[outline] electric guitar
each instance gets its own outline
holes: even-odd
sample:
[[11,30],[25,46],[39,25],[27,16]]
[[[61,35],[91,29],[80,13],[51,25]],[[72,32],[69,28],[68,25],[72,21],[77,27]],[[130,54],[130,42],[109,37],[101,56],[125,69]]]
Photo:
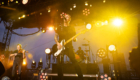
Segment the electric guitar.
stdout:
[[56,50],[58,51],[54,53],[54,55],[56,58],[59,54],[60,56],[61,51],[66,48],[64,46],[75,38],[81,34],[82,34],[89,30],[90,29],[85,29],[87,30],[84,30],[80,32],[65,42],[65,40],[63,40],[59,43],[62,45],[62,48],[58,50]]

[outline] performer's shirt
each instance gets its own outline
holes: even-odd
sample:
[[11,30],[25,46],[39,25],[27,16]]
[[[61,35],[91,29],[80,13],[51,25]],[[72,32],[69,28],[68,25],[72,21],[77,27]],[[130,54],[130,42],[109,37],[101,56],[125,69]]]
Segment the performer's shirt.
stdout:
[[15,50],[13,53],[13,54],[16,53],[18,54],[15,56],[15,60],[18,61],[22,61],[23,59],[23,53],[18,53],[18,50]]
[[82,50],[77,50],[77,52],[75,52],[79,55],[84,55],[84,51]]
[[[75,28],[72,26],[66,26],[68,27],[63,26],[59,26],[56,31],[57,34],[58,32],[59,38],[59,42],[61,42],[61,40],[65,39],[65,41],[69,40],[71,38],[75,35],[76,35]],[[72,46],[72,41],[71,41],[66,45],[68,46]]]
[[77,52],[76,53],[82,58],[80,59],[84,59],[84,51],[82,50],[77,50]]

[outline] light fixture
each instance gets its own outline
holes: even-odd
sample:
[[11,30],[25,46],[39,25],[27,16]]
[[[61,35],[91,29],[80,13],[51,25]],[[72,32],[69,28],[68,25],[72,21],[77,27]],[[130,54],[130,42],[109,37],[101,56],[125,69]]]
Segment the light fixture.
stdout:
[[122,25],[123,21],[120,19],[118,18],[113,20],[113,25],[118,27]]
[[50,27],[48,28],[50,31],[54,30],[54,27]]
[[88,16],[90,13],[90,9],[85,8],[83,11],[83,15]]
[[10,2],[13,2],[15,0],[10,0]]
[[36,63],[33,59],[31,66],[32,69],[35,69],[36,67]]
[[5,2],[2,2],[2,6],[4,3]]
[[108,25],[108,21],[106,19],[104,23],[106,25]]
[[87,29],[91,29],[92,26],[90,26],[92,25],[88,23],[86,26]]
[[42,33],[45,33],[47,31],[44,29],[42,29]]
[[92,7],[92,4],[90,4],[90,7]]
[[22,4],[24,4],[24,5],[28,3],[28,0],[22,0]]
[[19,2],[16,0],[16,4],[17,3]]
[[23,59],[23,65],[26,65],[26,59]]
[[99,50],[98,48],[96,55],[101,58],[102,58],[106,57],[106,53],[105,49],[101,48]]
[[50,54],[51,53],[51,49],[50,48],[46,48],[45,51],[46,54]]
[[88,6],[88,2],[86,0],[85,5],[86,6]]
[[107,0],[103,0],[103,3],[107,2],[105,1]]
[[72,10],[72,8],[69,9]]
[[109,51],[116,51],[116,46],[115,45],[111,45],[108,47]]
[[22,18],[25,18],[26,15],[23,15]]
[[52,9],[48,8],[48,13],[52,12],[51,11],[51,10]]
[[73,8],[76,8],[76,4],[73,4]]
[[38,67],[39,69],[43,67],[43,65],[42,58],[38,63]]

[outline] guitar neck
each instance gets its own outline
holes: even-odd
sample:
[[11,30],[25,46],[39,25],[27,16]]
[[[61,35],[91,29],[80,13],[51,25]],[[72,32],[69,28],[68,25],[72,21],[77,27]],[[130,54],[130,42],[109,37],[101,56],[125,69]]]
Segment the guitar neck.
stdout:
[[80,32],[68,40],[63,44],[65,45],[71,41],[78,36],[84,32],[88,30],[83,30],[85,31]]

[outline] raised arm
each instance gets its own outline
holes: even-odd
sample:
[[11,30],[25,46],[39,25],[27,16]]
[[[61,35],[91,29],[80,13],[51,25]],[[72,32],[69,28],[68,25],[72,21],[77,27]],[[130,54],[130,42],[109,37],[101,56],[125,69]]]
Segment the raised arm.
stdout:
[[55,37],[54,38],[57,45],[57,47],[59,50],[63,47],[62,46],[59,42],[58,39],[58,35],[59,34],[55,33]]
[[10,54],[10,57],[15,56],[18,54],[16,53],[12,54]]
[[54,39],[57,45],[59,43],[58,40],[58,35],[59,34],[55,33]]
[[25,50],[22,51],[23,55],[23,60],[25,57]]

